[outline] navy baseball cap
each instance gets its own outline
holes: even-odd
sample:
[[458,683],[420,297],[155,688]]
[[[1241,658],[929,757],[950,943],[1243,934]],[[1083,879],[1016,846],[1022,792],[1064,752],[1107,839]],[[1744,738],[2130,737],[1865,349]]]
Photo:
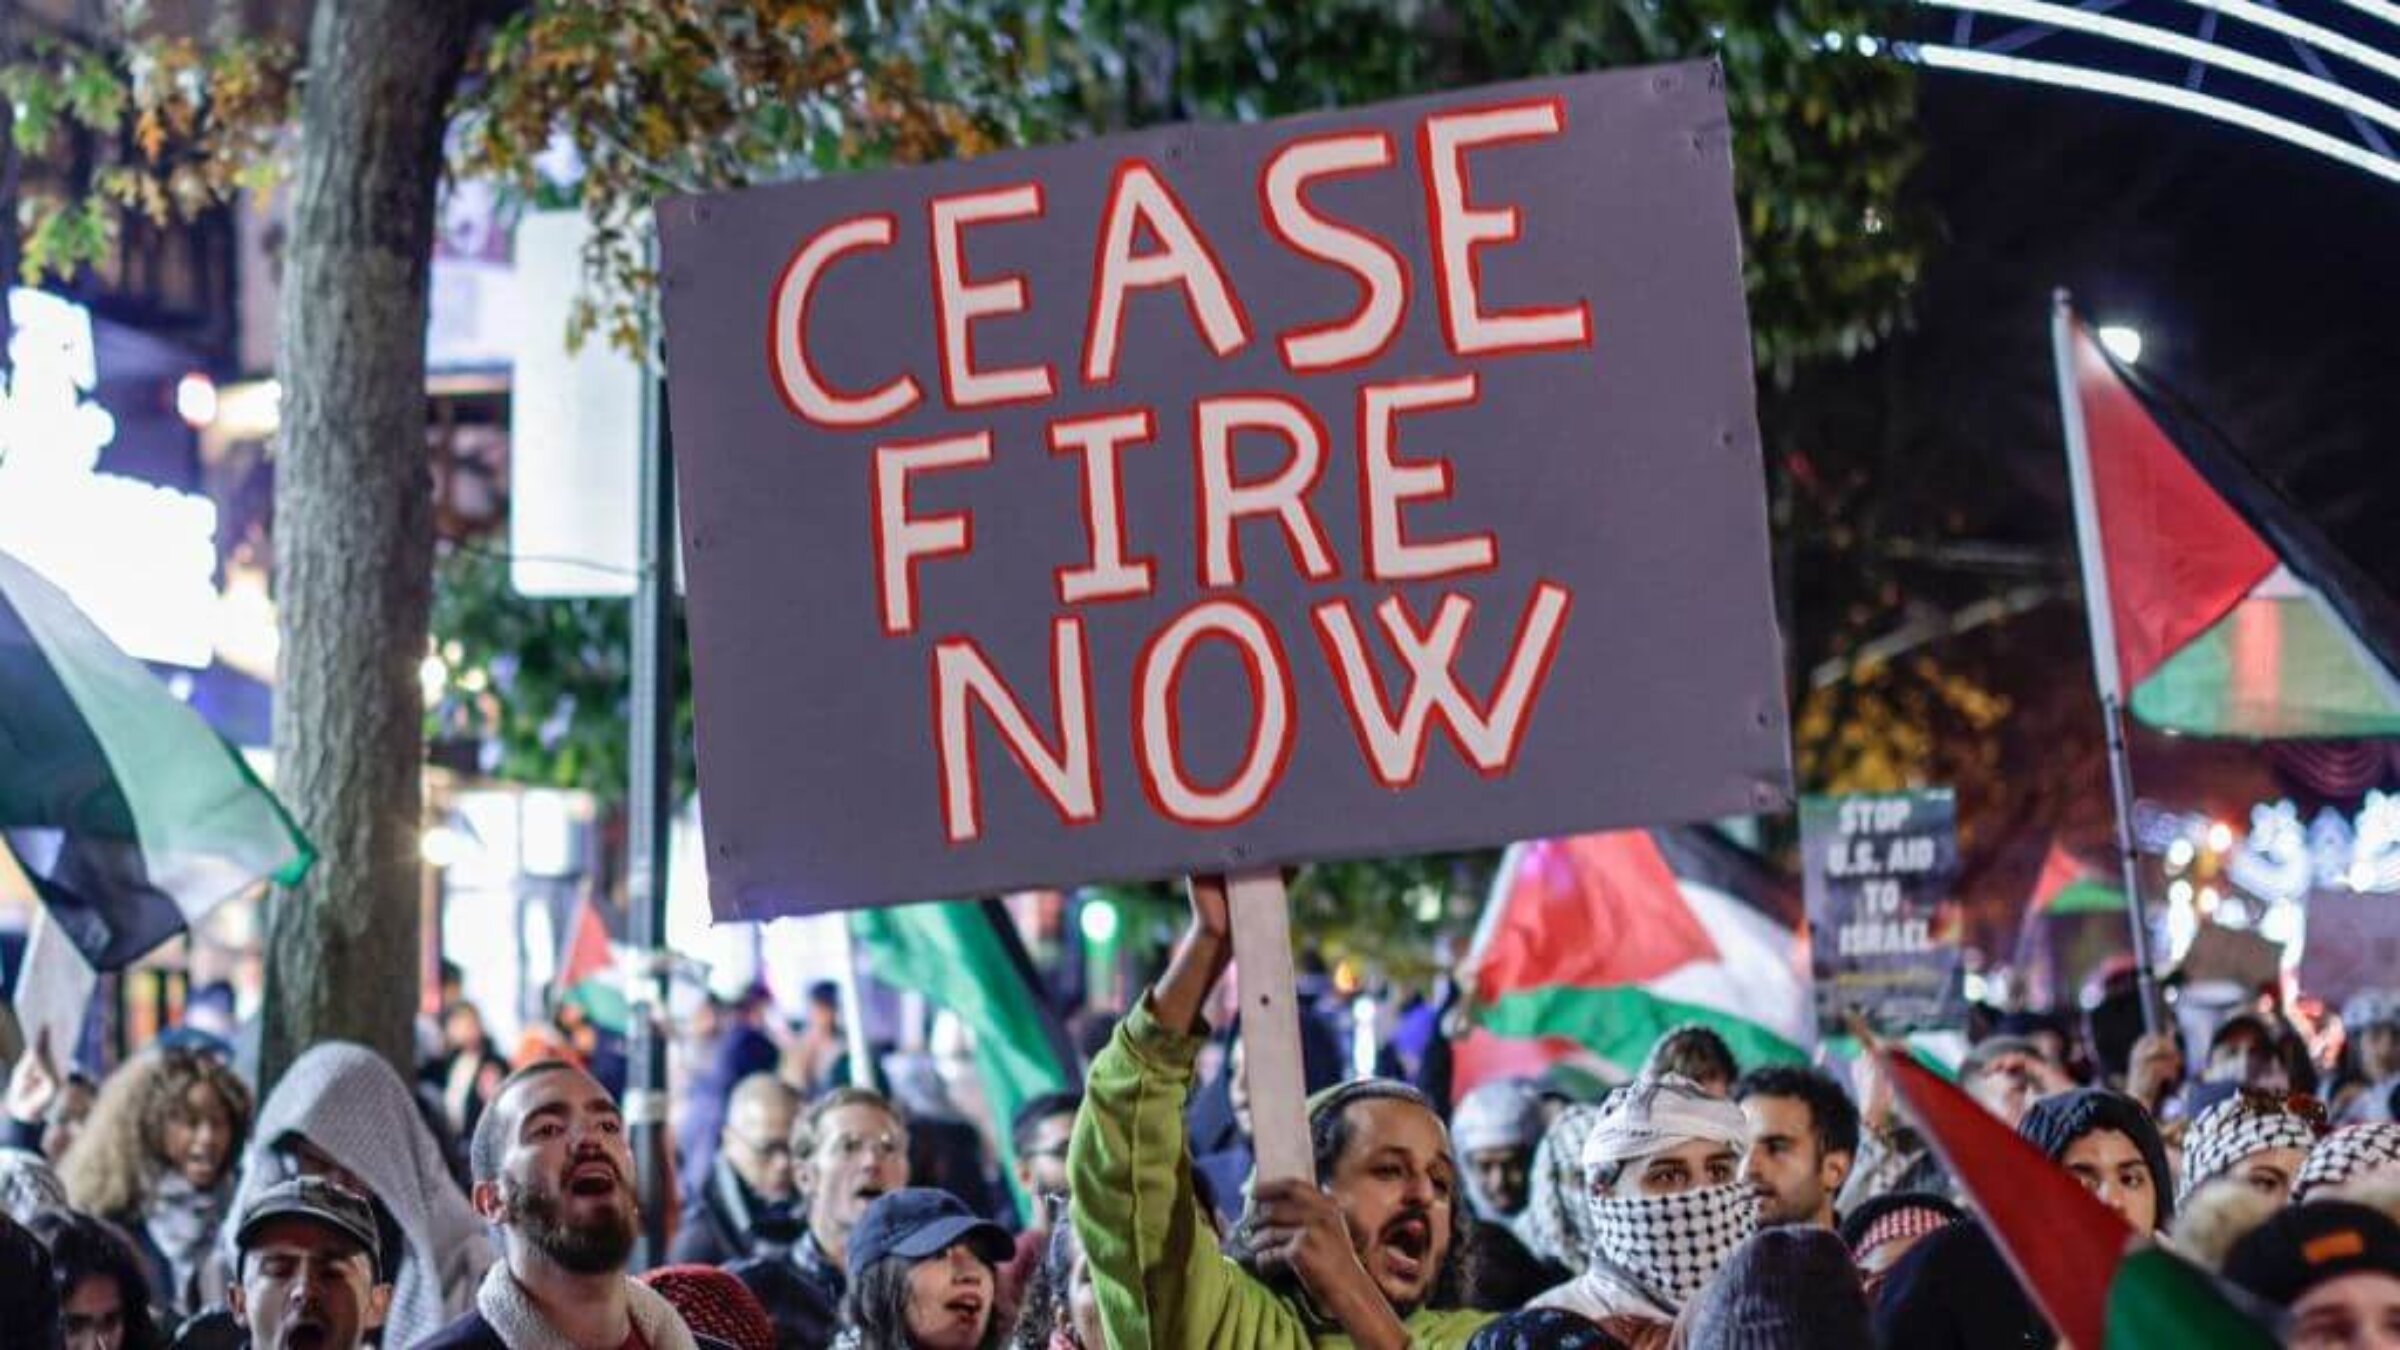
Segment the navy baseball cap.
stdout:
[[972,1213],[963,1202],[947,1192],[930,1188],[905,1188],[882,1195],[872,1203],[849,1237],[847,1267],[852,1280],[887,1256],[918,1260],[936,1256],[962,1241],[970,1244],[974,1253],[996,1268],[1015,1256],[1015,1241],[1001,1227]]

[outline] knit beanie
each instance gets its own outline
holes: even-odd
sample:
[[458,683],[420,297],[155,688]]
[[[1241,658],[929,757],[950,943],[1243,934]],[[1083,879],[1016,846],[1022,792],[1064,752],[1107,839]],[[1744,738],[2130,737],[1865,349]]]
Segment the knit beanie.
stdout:
[[2019,1123],[2018,1133],[2056,1163],[2076,1141],[2097,1131],[2110,1130],[2124,1135],[2135,1144],[2150,1172],[2157,1203],[2156,1227],[2164,1232],[2173,1219],[2174,1188],[2163,1142],[2152,1117],[2132,1098],[2106,1089],[2080,1088],[2036,1101]]
[[2287,1307],[2319,1283],[2364,1271],[2400,1277],[2400,1224],[2376,1209],[2344,1201],[2324,1200],[2286,1208],[2235,1244],[2227,1259],[2224,1274],[2229,1280],[2275,1305]]
[[653,1269],[638,1278],[670,1303],[692,1332],[740,1350],[775,1350],[777,1338],[773,1322],[755,1294],[738,1278],[728,1271],[703,1265],[679,1265]]
[[1697,1302],[1692,1323],[1691,1350],[1859,1350],[1873,1344],[1868,1304],[1846,1248],[1835,1233],[1814,1227],[1782,1226],[1762,1231],[1739,1248]]

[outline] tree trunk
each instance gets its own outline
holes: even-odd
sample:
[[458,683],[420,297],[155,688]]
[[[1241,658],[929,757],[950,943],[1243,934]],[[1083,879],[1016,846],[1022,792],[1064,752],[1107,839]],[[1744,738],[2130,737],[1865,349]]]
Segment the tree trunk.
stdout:
[[277,894],[269,911],[260,1082],[270,1087],[297,1054],[328,1038],[362,1042],[409,1071],[418,988],[422,710],[417,671],[427,651],[433,549],[425,360],[430,265],[447,113],[479,13],[469,0],[344,0],[314,7],[283,294],[278,369],[282,387],[282,439],[276,464],[274,543],[281,654],[274,724],[278,789],[321,855],[303,886]]

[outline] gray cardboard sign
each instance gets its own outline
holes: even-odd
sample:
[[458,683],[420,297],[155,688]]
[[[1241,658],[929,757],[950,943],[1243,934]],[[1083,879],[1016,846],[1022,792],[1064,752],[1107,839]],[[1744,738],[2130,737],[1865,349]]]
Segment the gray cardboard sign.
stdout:
[[1953,889],[1959,869],[1956,800],[1950,788],[1805,799],[1800,803],[1801,844],[1818,1026],[1838,1028],[1847,1014],[1856,1012],[1876,1031],[1891,1035],[1965,1029],[1967,1013],[1961,947],[1963,917]]
[[764,918],[1049,885],[1424,851],[1780,808],[1789,800],[1786,726],[1724,101],[1713,67],[1687,64],[1521,84],[1259,125],[1180,127],[942,165],[672,200],[660,207],[673,431],[681,485],[710,887],[719,918]]

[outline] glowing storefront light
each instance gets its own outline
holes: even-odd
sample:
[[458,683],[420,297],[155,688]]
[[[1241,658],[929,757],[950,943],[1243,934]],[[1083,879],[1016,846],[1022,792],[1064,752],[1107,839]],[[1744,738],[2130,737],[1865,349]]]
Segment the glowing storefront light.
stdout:
[[113,417],[89,397],[98,380],[90,314],[83,307],[44,292],[19,288],[9,292],[14,375],[0,395],[0,547],[60,586],[111,640],[137,658],[194,668],[211,664],[216,613],[216,508],[208,499],[97,470],[100,452],[117,434]]

